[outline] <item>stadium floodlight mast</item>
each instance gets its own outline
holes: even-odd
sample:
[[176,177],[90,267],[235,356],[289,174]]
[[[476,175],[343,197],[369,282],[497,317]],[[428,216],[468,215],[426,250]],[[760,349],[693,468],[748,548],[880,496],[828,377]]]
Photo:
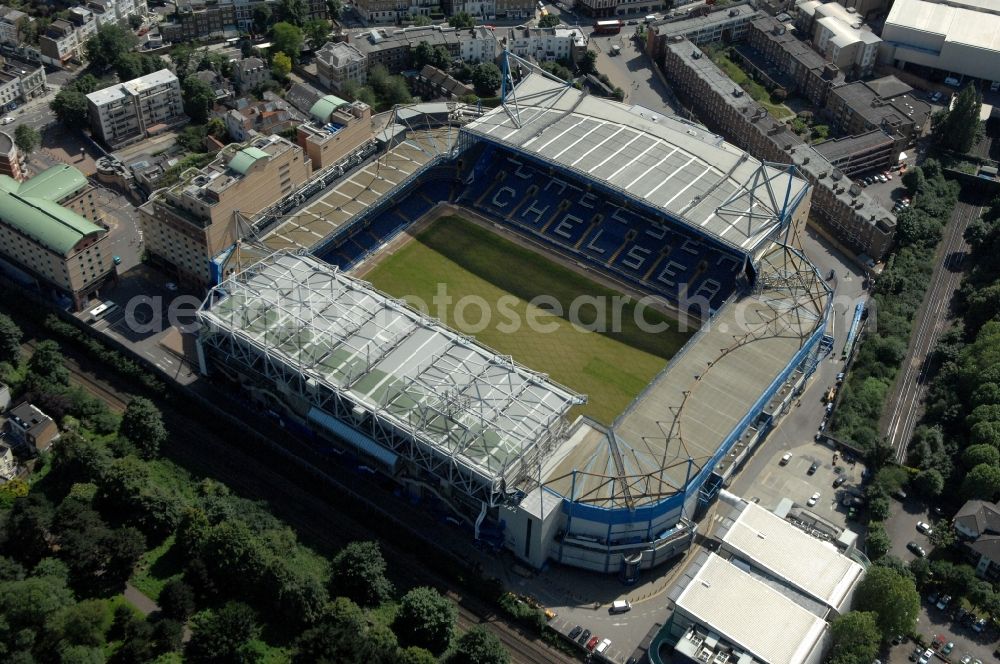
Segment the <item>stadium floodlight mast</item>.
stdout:
[[501,58],[501,105],[517,128],[521,128],[520,111],[516,93],[516,86],[513,79],[513,70],[511,66],[511,59],[518,68],[526,68],[563,85],[568,89],[572,86],[568,83],[537,65],[512,53],[504,42]]

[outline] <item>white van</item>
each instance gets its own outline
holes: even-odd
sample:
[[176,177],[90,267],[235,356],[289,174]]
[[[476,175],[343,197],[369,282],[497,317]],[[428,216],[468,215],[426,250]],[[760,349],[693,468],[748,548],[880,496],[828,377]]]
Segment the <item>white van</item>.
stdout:
[[604,655],[610,646],[612,641],[608,638],[605,638],[599,643],[595,649],[595,652],[600,655]]
[[958,87],[960,83],[959,79],[953,76],[949,76],[944,79],[944,83],[949,86]]
[[614,600],[609,610],[609,613],[614,614],[624,613],[630,611],[631,607],[631,602],[624,600]]

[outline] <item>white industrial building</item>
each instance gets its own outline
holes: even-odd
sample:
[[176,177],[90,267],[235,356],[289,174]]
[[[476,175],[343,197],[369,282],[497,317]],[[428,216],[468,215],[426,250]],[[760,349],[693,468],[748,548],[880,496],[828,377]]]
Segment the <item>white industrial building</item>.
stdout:
[[720,525],[718,553],[704,553],[691,564],[670,594],[676,608],[650,649],[651,662],[659,664],[663,647],[673,647],[674,662],[754,662],[760,664],[817,664],[822,661],[829,642],[829,622],[850,610],[854,592],[864,575],[867,560],[853,548],[853,539],[844,537],[839,543],[808,533],[777,514],[723,491],[719,501],[733,508]]
[[909,65],[918,65],[965,77],[970,77],[991,81],[1000,81],[1000,4],[995,0],[953,0],[939,1],[917,0],[896,0],[886,20],[882,35],[886,58],[904,70]]

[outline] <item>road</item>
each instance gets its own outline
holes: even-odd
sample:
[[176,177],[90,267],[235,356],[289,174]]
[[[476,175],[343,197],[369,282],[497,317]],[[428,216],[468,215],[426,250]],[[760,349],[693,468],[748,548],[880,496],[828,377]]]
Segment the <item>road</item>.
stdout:
[[[512,661],[523,664],[542,662],[566,663],[575,661],[497,615],[493,607],[462,590],[452,581],[442,578],[420,562],[421,557],[442,555],[420,546],[434,518],[387,493],[383,488],[342,467],[324,468],[322,473],[254,447],[244,432],[234,431],[223,422],[211,421],[182,400],[172,399],[158,401],[172,438],[163,453],[197,476],[208,476],[225,483],[235,492],[253,499],[266,500],[276,515],[294,528],[304,542],[330,556],[351,540],[372,539],[379,541],[397,586],[428,585],[438,589],[458,605],[457,627],[463,632],[479,624],[495,634],[511,654]],[[105,402],[114,410],[121,413],[128,399],[127,386],[117,382],[102,367],[77,354],[68,344],[64,344],[64,356],[73,381]],[[255,430],[279,440],[282,434],[250,412],[243,411],[240,418]],[[347,496],[362,495],[366,509],[359,509]],[[218,401],[227,400],[216,387],[207,386]],[[442,538],[438,545],[448,546],[447,538]]]
[[960,201],[954,209],[945,229],[945,234],[934,256],[934,267],[923,303],[917,314],[916,328],[912,333],[908,352],[888,403],[895,406],[886,409],[881,428],[897,462],[904,463],[910,438],[922,412],[922,403],[928,375],[928,360],[940,335],[948,324],[952,299],[961,282],[962,273],[958,266],[969,247],[963,236],[970,222],[982,213],[982,206],[970,201]]

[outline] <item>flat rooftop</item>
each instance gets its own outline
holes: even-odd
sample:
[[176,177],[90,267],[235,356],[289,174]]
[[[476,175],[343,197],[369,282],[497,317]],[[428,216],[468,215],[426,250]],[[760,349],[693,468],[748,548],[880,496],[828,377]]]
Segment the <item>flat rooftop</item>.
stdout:
[[498,107],[462,128],[476,137],[523,152],[588,178],[602,182],[648,209],[652,208],[701,233],[748,254],[766,241],[778,227],[787,191],[791,201],[806,190],[806,182],[781,169],[765,166],[767,179],[755,181],[761,162],[698,125],[638,107],[592,96],[537,73],[530,73],[515,89],[517,104]]
[[813,149],[831,162],[836,162],[841,159],[857,154],[861,154],[891,148],[896,142],[881,129],[875,129],[862,134],[832,139],[814,145]]
[[563,418],[572,406],[584,402],[582,397],[378,291],[365,282],[351,278],[316,257],[278,252],[222,283],[210,293],[198,315],[203,325],[235,337],[240,343],[302,374],[306,379],[348,396],[358,406],[377,414],[490,484],[510,477],[526,453],[540,452],[559,435]]
[[[607,508],[651,504],[684,488],[686,481],[711,464],[716,471],[726,460],[716,457],[722,446],[765,391],[779,377],[816,329],[823,324],[830,291],[802,255],[776,244],[760,260],[762,291],[725,307],[700,330],[612,425],[610,435],[595,430],[577,442],[572,452],[557,452],[558,464],[547,469],[545,485],[566,497]],[[622,472],[617,469],[616,457],[621,458]]]
[[834,543],[820,540],[801,530],[777,515],[753,503],[742,501],[737,507],[738,512],[722,538],[725,547],[769,574],[828,607],[839,610],[863,575],[864,567],[840,552]]
[[[1000,52],[1000,9],[994,0],[962,1],[951,0],[947,3],[922,0],[895,0],[886,20],[886,27],[893,36],[892,28],[897,26],[908,30],[943,37],[944,42],[951,42],[987,51]],[[887,35],[887,40],[891,41],[892,37]]]
[[758,661],[770,664],[803,664],[820,644],[827,629],[825,621],[811,613],[783,595],[717,555],[711,552],[676,601],[677,608],[696,619],[701,625],[723,637],[732,644],[745,650]]

